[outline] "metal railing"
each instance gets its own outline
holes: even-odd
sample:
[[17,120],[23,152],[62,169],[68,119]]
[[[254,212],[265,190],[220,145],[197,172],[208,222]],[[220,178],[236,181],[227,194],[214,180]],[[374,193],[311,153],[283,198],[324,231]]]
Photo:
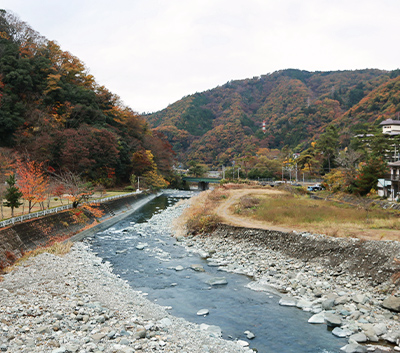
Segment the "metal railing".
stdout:
[[[73,208],[72,204],[62,206],[58,207],[35,212],[11,218],[0,222],[0,229],[9,225],[25,221],[30,219],[37,218],[50,214],[57,213],[64,210]],[[140,192],[134,192],[130,193],[112,196],[100,199],[92,200],[83,203],[100,203],[110,201],[116,199],[133,195]]]

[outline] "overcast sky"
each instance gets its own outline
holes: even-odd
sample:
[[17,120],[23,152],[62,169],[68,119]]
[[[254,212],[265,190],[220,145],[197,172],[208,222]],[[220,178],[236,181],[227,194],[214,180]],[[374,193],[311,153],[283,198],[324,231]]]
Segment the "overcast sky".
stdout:
[[213,88],[233,79],[242,79],[269,73],[282,69],[293,68],[311,71],[348,70],[375,68],[390,70],[399,68],[400,0],[112,0],[0,0],[0,8],[11,10],[41,34],[59,44],[63,50],[70,52],[84,62],[99,83],[121,97],[124,103],[139,112],[151,112],[159,110],[187,95]]

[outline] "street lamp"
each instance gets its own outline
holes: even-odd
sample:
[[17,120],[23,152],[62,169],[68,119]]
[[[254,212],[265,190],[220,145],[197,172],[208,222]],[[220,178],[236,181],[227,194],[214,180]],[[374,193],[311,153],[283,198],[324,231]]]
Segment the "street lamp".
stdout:
[[136,191],[137,192],[141,191],[140,190],[140,177],[138,177],[138,187]]

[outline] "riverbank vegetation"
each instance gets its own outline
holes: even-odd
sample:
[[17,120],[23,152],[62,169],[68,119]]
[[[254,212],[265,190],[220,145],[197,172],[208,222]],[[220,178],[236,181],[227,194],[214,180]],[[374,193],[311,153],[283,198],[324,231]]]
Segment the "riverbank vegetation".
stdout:
[[281,194],[266,194],[261,196],[253,195],[242,197],[238,203],[234,205],[233,211],[237,214],[248,217],[275,225],[279,225],[295,229],[302,229],[311,232],[321,233],[332,236],[339,236],[344,237],[361,235],[365,230],[375,230],[384,236],[384,230],[400,230],[400,215],[398,211],[391,211],[378,208],[373,205],[367,205],[361,201],[358,206],[332,201],[318,200],[312,199],[307,195],[300,195],[284,192]]
[[[312,199],[304,189],[299,192],[293,193],[284,189],[278,190],[267,187],[262,189],[254,187],[234,187],[228,184],[214,190],[205,192],[194,198],[191,202],[191,206],[184,215],[187,232],[193,234],[210,231],[220,222],[225,222],[237,225],[260,227],[265,229],[281,227],[286,230],[304,231],[338,237],[365,237],[378,240],[385,239],[397,239],[400,228],[400,212],[393,210],[385,210],[372,203],[366,203],[363,198],[355,199],[355,203],[351,204],[338,201],[329,201],[321,199]],[[229,206],[230,214],[221,214],[221,206],[224,202]]]

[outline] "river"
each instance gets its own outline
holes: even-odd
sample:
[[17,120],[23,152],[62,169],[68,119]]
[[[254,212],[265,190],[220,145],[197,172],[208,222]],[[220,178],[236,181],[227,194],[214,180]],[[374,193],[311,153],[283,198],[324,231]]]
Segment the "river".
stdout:
[[[333,336],[324,325],[311,325],[306,322],[311,314],[298,309],[280,306],[278,294],[253,291],[245,287],[252,279],[245,276],[218,271],[218,267],[212,267],[195,253],[188,251],[172,237],[169,225],[177,213],[173,205],[182,198],[189,197],[192,193],[178,192],[170,192],[155,199],[134,213],[105,231],[96,234],[91,241],[92,249],[105,261],[109,261],[113,266],[114,272],[127,281],[135,290],[142,291],[149,299],[161,305],[171,307],[171,314],[199,324],[218,325],[222,330],[223,338],[231,340],[247,340],[251,347],[262,353],[306,353],[339,352],[341,347],[345,345],[346,341]],[[211,286],[205,282],[214,277],[225,277],[228,285]],[[204,268],[205,272],[197,272],[189,267],[197,263]],[[248,341],[243,331],[251,331],[257,337]],[[209,309],[209,315],[197,316],[199,309]],[[176,270],[178,266],[182,266],[183,270]]]

